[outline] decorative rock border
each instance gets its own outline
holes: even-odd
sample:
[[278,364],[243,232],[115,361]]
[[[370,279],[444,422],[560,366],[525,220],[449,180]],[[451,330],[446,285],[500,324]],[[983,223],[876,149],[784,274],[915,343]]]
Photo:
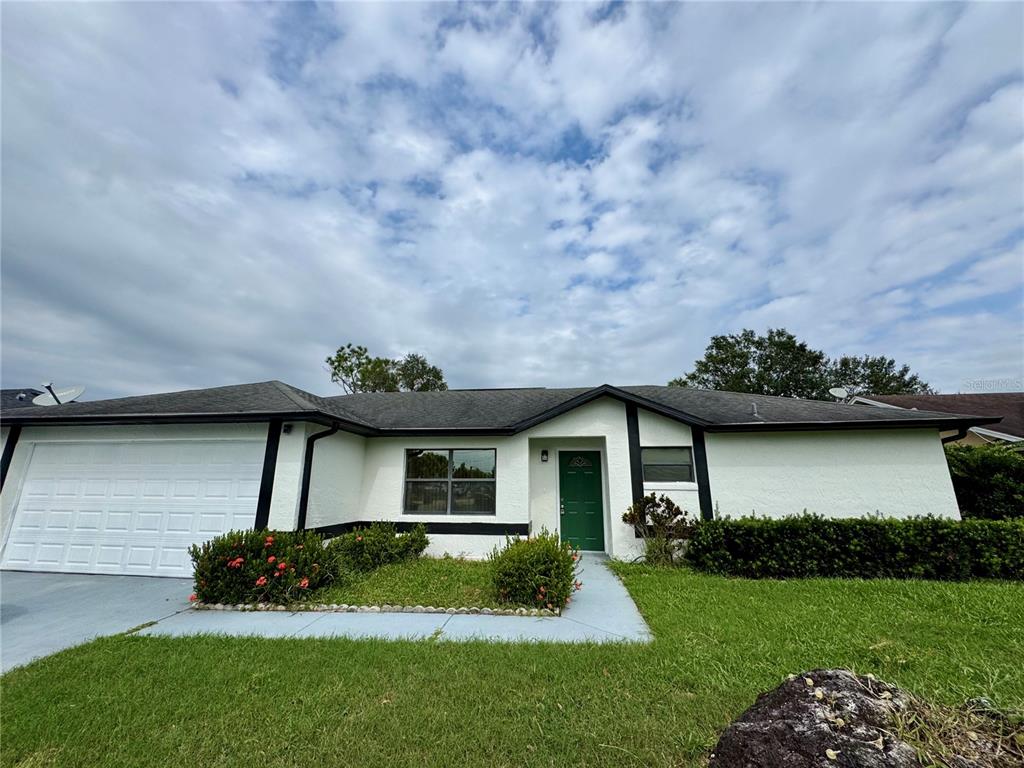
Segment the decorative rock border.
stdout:
[[468,607],[448,608],[418,605],[414,606],[392,605],[357,605],[314,603],[302,603],[283,605],[267,603],[239,604],[214,604],[195,602],[192,607],[198,610],[237,611],[319,612],[346,613],[401,613],[465,615],[486,615],[532,617],[559,617],[561,612],[547,609],[509,608]]

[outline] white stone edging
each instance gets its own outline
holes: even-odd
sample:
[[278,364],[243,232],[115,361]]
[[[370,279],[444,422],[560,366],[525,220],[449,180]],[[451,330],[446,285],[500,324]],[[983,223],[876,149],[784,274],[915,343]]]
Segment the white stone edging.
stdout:
[[194,602],[191,607],[198,610],[234,611],[323,612],[344,613],[400,613],[466,615],[483,615],[537,617],[559,617],[561,612],[547,609],[509,608],[468,607],[448,608],[418,605],[414,606],[392,605],[357,605],[314,603],[280,604],[264,603],[238,604],[213,604]]

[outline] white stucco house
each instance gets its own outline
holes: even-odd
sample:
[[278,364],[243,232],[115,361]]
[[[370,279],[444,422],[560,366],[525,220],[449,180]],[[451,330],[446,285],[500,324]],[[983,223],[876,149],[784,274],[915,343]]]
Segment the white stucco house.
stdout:
[[187,546],[227,530],[244,528],[307,529],[335,533],[376,520],[394,521],[401,529],[425,523],[433,552],[482,556],[507,537],[547,528],[585,548],[629,559],[641,552],[635,534],[620,518],[634,499],[651,491],[664,492],[695,516],[790,515],[806,510],[830,516],[921,515],[959,516],[939,433],[992,422],[991,418],[861,406],[662,386],[464,390],[416,393],[368,393],[325,398],[275,381],[181,392],[8,410],[2,414],[1,567],[6,569],[177,576],[191,575]]

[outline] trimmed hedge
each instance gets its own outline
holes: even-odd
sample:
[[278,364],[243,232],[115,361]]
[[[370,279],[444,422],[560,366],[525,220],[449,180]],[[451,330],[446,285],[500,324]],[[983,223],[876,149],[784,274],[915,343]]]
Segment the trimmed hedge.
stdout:
[[959,508],[963,518],[990,519],[990,520],[1024,518],[1024,452],[1016,451],[1002,445],[977,446],[950,444],[946,446],[946,456]]
[[534,606],[551,610],[561,610],[570,601],[572,593],[583,585],[576,579],[576,568],[579,561],[579,552],[568,542],[560,542],[558,535],[543,531],[530,537],[519,539],[507,538],[505,547],[500,550],[496,547],[490,556],[493,581],[499,601]]
[[194,566],[195,598],[208,603],[284,603],[291,602],[328,583],[332,575],[321,535],[307,531],[250,531],[230,531],[200,545],[193,545],[189,551]]
[[419,557],[427,547],[429,541],[424,524],[418,524],[409,533],[399,534],[394,523],[372,523],[369,527],[359,528],[331,539],[326,546],[331,560],[338,564],[339,570],[353,570],[359,572],[369,572],[387,564]]
[[947,580],[964,580],[976,578],[1024,579],[1024,521],[956,520],[928,517],[904,519],[865,518],[828,519],[812,514],[778,519],[748,518],[702,521],[696,526],[684,558],[696,569],[709,573],[756,578],[848,577],[853,578],[913,578]]

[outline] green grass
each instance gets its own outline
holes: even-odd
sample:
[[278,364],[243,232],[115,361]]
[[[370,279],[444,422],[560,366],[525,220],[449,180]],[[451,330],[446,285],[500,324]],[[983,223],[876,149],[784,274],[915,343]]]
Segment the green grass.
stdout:
[[1024,706],[1024,584],[815,581],[746,581],[621,565],[619,570],[657,636],[650,646],[507,645],[476,643],[111,637],[40,661],[2,678],[2,765],[137,766],[423,766],[699,766],[722,728],[787,673],[825,666],[845,666],[892,681],[938,703],[956,704],[971,696],[986,695],[1003,708]]
[[329,587],[317,593],[313,599],[325,603],[357,605],[413,605],[443,607],[515,607],[508,604],[499,604],[495,595],[488,562],[449,558],[419,558],[386,565],[358,579],[352,583]]

